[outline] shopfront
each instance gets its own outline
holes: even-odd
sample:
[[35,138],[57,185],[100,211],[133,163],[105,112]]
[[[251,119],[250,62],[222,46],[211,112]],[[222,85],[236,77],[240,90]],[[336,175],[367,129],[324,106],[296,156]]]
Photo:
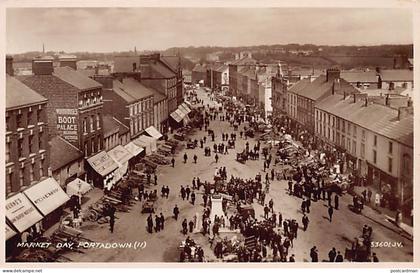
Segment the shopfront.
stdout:
[[118,145],[111,150],[107,152],[110,157],[117,163],[118,167],[118,168],[115,172],[115,179],[118,181],[127,174],[129,161],[133,156],[121,145]]
[[101,152],[87,159],[88,162],[91,169],[88,169],[89,178],[91,179],[95,187],[104,188],[110,190],[116,183],[115,172],[118,168],[117,164],[105,151],[101,151]]
[[69,199],[69,197],[64,191],[59,184],[54,178],[51,177],[41,181],[27,189],[23,192],[26,196],[34,205],[41,213],[44,217],[42,221],[42,228],[47,229],[59,221],[62,215],[62,207]]

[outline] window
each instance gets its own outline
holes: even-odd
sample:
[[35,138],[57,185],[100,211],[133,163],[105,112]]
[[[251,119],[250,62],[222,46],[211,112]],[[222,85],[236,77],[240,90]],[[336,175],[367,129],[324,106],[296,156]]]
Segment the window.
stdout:
[[6,131],[10,131],[10,117],[8,116],[6,116]]
[[43,137],[44,133],[43,132],[39,132],[38,135],[38,148],[39,150],[43,149]]
[[30,155],[31,153],[35,153],[34,141],[34,137],[35,136],[31,135],[29,137],[29,151]]
[[24,168],[20,168],[19,171],[19,185],[21,188],[24,184]]
[[355,155],[356,155],[356,141],[353,140],[352,147],[352,154]]
[[347,132],[350,136],[351,132],[351,125],[349,122],[347,128]]
[[[42,118],[43,113],[43,109],[42,108],[38,108],[37,111],[37,120],[38,124],[40,122],[42,122],[43,116]],[[39,107],[41,107],[40,105]]]
[[390,140],[389,145],[389,149],[388,150],[389,154],[392,154],[393,152],[393,144]]
[[84,145],[84,150],[85,156],[88,156],[89,155],[88,150],[88,145],[86,141]]
[[393,168],[392,163],[392,158],[388,158],[388,172],[391,173],[392,173],[392,166]]
[[338,118],[337,121],[336,125],[338,130],[340,130],[340,121]]
[[83,132],[86,133],[87,133],[87,120],[88,119],[84,118],[83,123]]
[[346,136],[342,135],[341,145],[344,149],[345,147],[345,137]]
[[19,128],[24,128],[23,121],[23,119],[22,114],[17,114],[16,119],[18,129]]
[[342,124],[342,130],[344,134],[346,132],[345,127],[345,122],[343,119]]
[[362,140],[364,141],[366,136],[365,131],[366,130],[362,130]]
[[365,157],[365,144],[363,143],[361,143],[361,146],[360,155],[363,160]]
[[101,149],[101,145],[100,136],[98,136],[97,139],[97,151],[99,152]]
[[403,157],[403,166],[402,170],[405,175],[409,176],[411,173],[411,158],[408,154],[404,154]]
[[94,132],[94,116],[90,116],[90,132]]
[[33,115],[33,111],[28,111],[27,117],[27,121],[28,125],[32,125],[34,124]]
[[376,150],[373,150],[373,163],[376,164],[377,162],[377,154]]
[[91,153],[95,153],[95,143],[93,137],[91,140]]
[[35,180],[34,173],[34,168],[35,170],[34,164],[31,164],[30,167],[30,177],[29,175],[30,179],[31,182]]
[[349,138],[347,138],[347,149],[350,153],[351,149],[351,142]]
[[100,114],[97,114],[96,117],[96,127],[99,131],[100,127]]
[[355,137],[357,134],[357,128],[355,124],[353,126],[353,136]]
[[336,139],[335,140],[338,145],[340,144],[340,133],[337,132],[336,135]]
[[377,136],[375,135],[374,137],[374,141],[373,146],[376,147],[377,145]]
[[6,163],[10,161],[10,143],[6,143]]
[[42,177],[44,177],[44,160],[41,160],[40,163],[39,171],[39,175],[40,179]]
[[19,138],[21,139],[18,139],[18,158],[22,158],[23,156],[23,139]]

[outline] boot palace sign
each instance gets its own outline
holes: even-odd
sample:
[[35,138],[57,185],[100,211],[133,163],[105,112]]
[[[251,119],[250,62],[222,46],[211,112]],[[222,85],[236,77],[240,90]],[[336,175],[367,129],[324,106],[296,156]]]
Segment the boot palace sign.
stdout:
[[78,143],[78,114],[77,109],[56,109],[57,121],[57,130],[62,137],[66,140],[71,143]]

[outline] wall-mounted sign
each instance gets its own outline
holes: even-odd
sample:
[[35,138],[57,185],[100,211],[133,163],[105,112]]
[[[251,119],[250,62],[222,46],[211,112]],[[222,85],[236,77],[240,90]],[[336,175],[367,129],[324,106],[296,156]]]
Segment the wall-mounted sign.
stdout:
[[61,136],[66,140],[71,143],[76,144],[78,143],[78,116],[77,109],[56,109],[57,121],[57,131],[60,136]]

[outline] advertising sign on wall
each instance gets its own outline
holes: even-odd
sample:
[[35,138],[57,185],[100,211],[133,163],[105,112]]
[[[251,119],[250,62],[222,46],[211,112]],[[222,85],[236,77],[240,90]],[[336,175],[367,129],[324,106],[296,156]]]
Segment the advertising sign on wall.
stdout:
[[78,124],[77,109],[56,109],[57,119],[57,130],[60,135],[66,140],[71,143],[76,144],[78,143]]

